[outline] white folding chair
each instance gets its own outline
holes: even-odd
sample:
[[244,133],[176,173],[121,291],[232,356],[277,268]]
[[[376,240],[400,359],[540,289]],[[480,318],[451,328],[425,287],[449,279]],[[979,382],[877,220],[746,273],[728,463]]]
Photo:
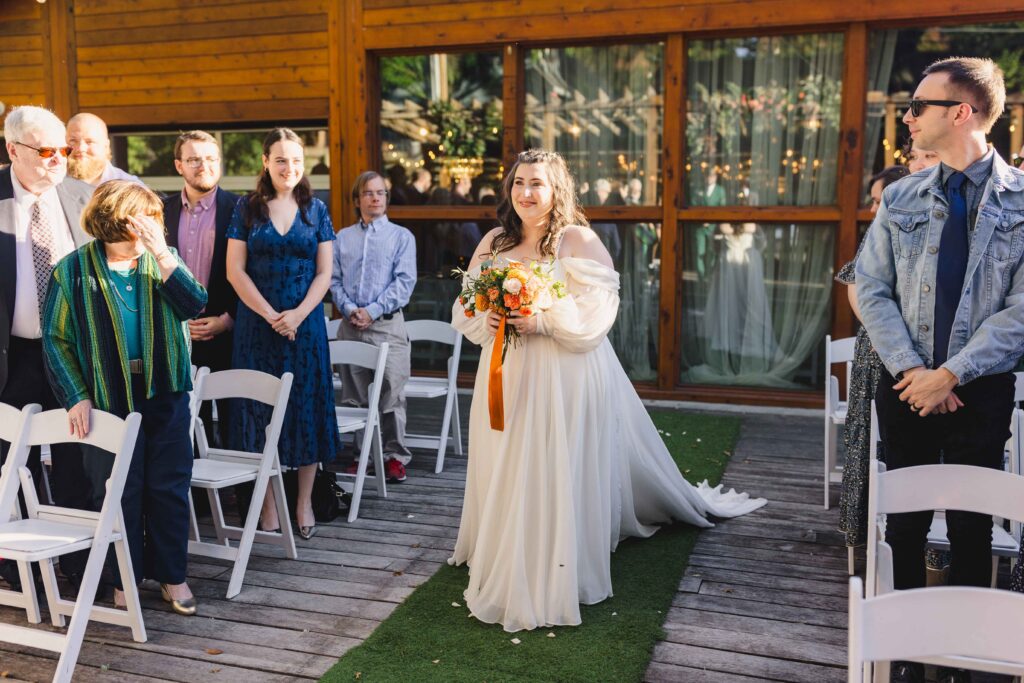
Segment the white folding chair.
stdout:
[[463,455],[463,450],[456,384],[462,340],[462,334],[455,330],[449,323],[435,320],[417,320],[405,322],[410,343],[425,341],[452,345],[452,353],[447,362],[447,373],[445,377],[413,376],[406,382],[405,393],[407,398],[445,398],[445,403],[439,436],[406,433],[406,444],[410,446],[437,448],[435,473],[440,473],[443,467],[449,436],[453,439],[456,454]]
[[[18,499],[19,469],[26,463],[17,459],[27,438],[31,417],[40,411],[39,404],[31,404],[20,410],[5,403],[0,403],[0,440],[7,442],[9,446],[8,456],[0,473],[0,522],[6,522],[12,519],[19,519]],[[41,618],[32,577],[30,564],[26,562],[17,562],[22,587],[21,591],[0,589],[0,604],[25,609],[29,623],[41,623]],[[29,450],[24,450],[26,461]]]
[[[1016,372],[1015,377],[1015,383],[1014,404],[1010,424],[1011,436],[1006,445],[1006,470],[1014,474],[1020,475],[1024,474],[1024,426],[1024,411],[1019,406],[1024,400],[1024,372]],[[1021,536],[1022,524],[1014,519],[1010,521],[1010,532],[1013,538],[1020,540]]]
[[[975,587],[935,587],[901,591],[864,599],[861,580],[855,577],[850,579],[848,645],[848,682],[852,683],[889,682],[888,662],[895,660],[911,660],[1003,674],[1019,677],[1024,675],[1024,650],[1021,646],[1021,635],[1024,631],[1024,595]],[[875,667],[872,676],[872,662],[885,665]]]
[[[842,482],[842,469],[838,464],[838,426],[845,425],[848,402],[848,388],[854,354],[855,337],[833,340],[828,334],[825,339],[825,368],[824,451],[824,507],[827,511],[830,507],[830,484]],[[832,365],[837,363],[846,363],[846,391],[840,393],[839,379],[832,373]]]
[[[90,413],[90,433],[84,440],[68,436],[68,419],[66,410],[52,410],[31,416],[28,435],[13,458],[20,463],[19,474],[28,515],[25,519],[0,523],[0,556],[24,563],[39,562],[53,626],[64,627],[66,615],[72,617],[65,634],[0,623],[0,641],[61,653],[53,681],[70,682],[89,620],[130,627],[134,641],[143,642],[147,640],[130,554],[125,536],[121,500],[141,421],[139,413],[133,413],[123,420],[111,414],[95,410]],[[24,465],[30,446],[71,442],[96,447],[82,450],[85,457],[104,457],[99,450],[114,454],[111,474],[107,482],[103,506],[99,513],[39,504],[31,474]],[[83,550],[90,550],[76,601],[61,599],[52,560],[66,554]],[[123,609],[95,606],[94,599],[104,562],[111,544],[114,548],[127,607]],[[2,503],[10,502],[10,490],[18,488],[7,483]],[[31,578],[22,585],[33,590]]]
[[[293,378],[292,373],[286,373],[279,379],[269,374],[252,370],[230,370],[211,373],[204,367],[197,376],[195,410],[198,415],[198,404],[205,400],[244,399],[254,400],[273,407],[269,422],[265,429],[265,444],[262,453],[210,448],[204,430],[195,417],[194,433],[197,440],[199,457],[193,464],[192,487],[205,489],[208,493],[217,543],[202,541],[192,509],[189,553],[228,560],[234,563],[226,595],[230,599],[240,593],[253,542],[257,541],[282,547],[288,558],[295,560],[297,556],[278,455],[278,444]],[[219,495],[219,490],[247,482],[253,482],[253,492],[243,527],[229,525],[225,521]],[[258,531],[257,526],[268,486],[273,489],[280,527],[278,532]],[[232,540],[239,541],[237,546],[230,545]]]
[[[335,341],[338,336],[342,320],[341,318],[334,319],[330,319],[325,316],[326,329],[328,342]],[[340,391],[342,384],[340,376],[336,371],[332,371],[332,376],[333,386],[335,391]]]
[[361,443],[356,474],[338,473],[337,477],[354,478],[352,497],[348,518],[349,523],[357,520],[371,449],[373,453],[378,496],[387,497],[381,435],[379,420],[379,401],[389,345],[385,342],[377,346],[362,342],[334,340],[329,342],[330,365],[353,365],[373,370],[373,379],[368,389],[368,403],[367,407],[337,406],[335,410],[339,432],[343,434],[361,432]]
[[[877,585],[871,574],[879,565],[874,556],[879,539],[884,537],[884,524],[878,520],[881,514],[926,510],[935,511],[927,539],[927,547],[938,550],[949,550],[945,513],[948,509],[974,511],[995,516],[992,531],[992,587],[996,583],[999,557],[1007,557],[1014,561],[1020,554],[1019,537],[1004,530],[1000,517],[1019,525],[1024,518],[1024,478],[1014,473],[978,467],[954,465],[932,465],[907,468],[887,472],[885,465],[877,460],[878,429],[875,402],[871,401],[871,437],[868,498],[867,585],[868,595],[873,595]],[[1004,486],[1017,489],[1017,505],[1009,508],[1010,514],[989,511],[1005,502],[992,499],[999,491],[988,492],[984,487],[988,481],[1004,482]],[[921,507],[901,509],[912,500]],[[886,487],[903,486],[894,493]],[[914,489],[914,497],[909,496],[905,489]],[[933,468],[956,468],[952,470],[937,470]]]

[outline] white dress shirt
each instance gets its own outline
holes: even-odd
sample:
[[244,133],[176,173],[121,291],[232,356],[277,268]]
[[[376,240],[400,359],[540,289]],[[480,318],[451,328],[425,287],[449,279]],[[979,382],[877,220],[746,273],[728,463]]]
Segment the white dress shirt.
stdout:
[[[13,187],[15,204],[16,268],[16,294],[11,334],[20,338],[41,339],[41,325],[31,241],[29,235],[32,205],[36,202],[37,196],[24,189],[18,180],[16,174],[12,172],[11,177]],[[52,187],[38,197],[42,204],[42,208],[54,229],[58,260],[76,249],[67,219],[60,204],[56,189]]]

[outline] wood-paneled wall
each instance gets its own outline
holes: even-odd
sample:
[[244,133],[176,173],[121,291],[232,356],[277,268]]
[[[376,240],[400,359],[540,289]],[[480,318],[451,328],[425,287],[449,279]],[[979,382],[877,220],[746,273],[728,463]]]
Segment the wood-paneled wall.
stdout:
[[114,127],[150,122],[154,125],[222,123],[240,120],[281,122],[327,118],[329,105],[328,90],[329,77],[327,16],[329,0],[275,0],[254,2],[245,0],[76,0],[74,7],[74,32],[76,43],[78,110],[94,112]]
[[43,40],[45,17],[45,7],[35,2],[18,2],[7,0],[0,3],[2,18],[0,22],[0,100],[8,111],[13,106],[28,104],[48,104],[50,99],[47,95],[47,61],[48,57]]

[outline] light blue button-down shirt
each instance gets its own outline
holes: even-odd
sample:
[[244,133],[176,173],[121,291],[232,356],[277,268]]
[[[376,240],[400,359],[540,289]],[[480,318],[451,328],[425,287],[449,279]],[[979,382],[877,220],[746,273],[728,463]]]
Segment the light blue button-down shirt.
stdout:
[[335,305],[348,319],[357,308],[364,308],[374,321],[384,314],[393,313],[408,304],[417,278],[415,238],[409,230],[392,222],[384,215],[367,224],[360,221],[339,231],[335,240],[332,277],[330,290]]

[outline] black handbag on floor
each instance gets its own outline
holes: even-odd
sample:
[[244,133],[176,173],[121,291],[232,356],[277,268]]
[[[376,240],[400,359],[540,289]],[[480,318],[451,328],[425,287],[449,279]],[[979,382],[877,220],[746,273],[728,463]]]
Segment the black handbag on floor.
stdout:
[[[349,509],[351,496],[337,484],[334,473],[317,468],[311,495],[311,502],[316,523],[324,523],[332,521]],[[297,470],[288,470],[283,473],[283,482],[288,503],[288,508],[294,523],[298,483]],[[235,486],[235,493],[239,515],[244,522],[252,496],[253,484],[248,483]]]

